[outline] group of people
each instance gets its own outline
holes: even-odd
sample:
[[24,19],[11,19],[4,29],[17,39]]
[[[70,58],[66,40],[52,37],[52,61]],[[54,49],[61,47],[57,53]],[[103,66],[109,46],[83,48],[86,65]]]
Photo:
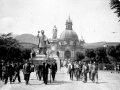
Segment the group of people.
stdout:
[[70,76],[70,79],[73,80],[73,76],[75,76],[77,80],[82,80],[85,84],[87,81],[87,74],[89,74],[89,78],[94,84],[94,82],[98,83],[98,64],[96,62],[90,63],[92,62],[86,63],[88,62],[82,62],[78,61],[80,62],[76,61],[74,62],[69,62],[68,65],[68,72]]
[[8,83],[8,79],[9,77],[10,84],[14,83],[16,79],[17,77],[18,79],[19,84],[21,81],[20,75],[20,71],[24,72],[23,73],[24,78],[26,85],[29,83],[30,76],[31,72],[36,71],[37,78],[40,80],[44,79],[43,80],[43,81],[46,85],[48,82],[48,74],[50,73],[51,76],[53,81],[55,80],[55,76],[57,71],[57,64],[55,60],[51,62],[51,63],[46,60],[47,61],[42,62],[42,60],[39,64],[35,65],[34,66],[35,71],[34,69],[33,71],[33,64],[31,64],[28,60],[27,62],[23,64],[18,62],[19,63],[11,63],[9,62],[5,63],[1,63],[0,66],[0,80],[4,82],[4,84],[7,84]]
[[[42,62],[42,60],[40,64],[36,66],[36,75],[40,81],[43,77],[43,80],[46,85],[48,81],[48,73],[50,73],[50,74],[52,77],[53,82],[55,80],[55,76],[57,71],[57,64],[55,60],[51,61],[53,62],[47,62],[49,61]],[[49,72],[49,71],[50,71],[51,72]]]
[[15,82],[16,78],[18,78],[19,84],[21,82],[20,75],[20,70],[22,67],[21,68],[22,64],[20,63],[16,63],[10,62],[12,63],[8,62],[6,63],[2,62],[1,64],[0,62],[0,80],[1,80],[5,83],[3,84],[7,84],[9,78],[10,83]]

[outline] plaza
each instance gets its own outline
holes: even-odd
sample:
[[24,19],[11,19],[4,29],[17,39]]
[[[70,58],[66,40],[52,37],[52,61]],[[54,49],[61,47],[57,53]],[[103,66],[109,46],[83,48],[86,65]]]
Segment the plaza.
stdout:
[[[99,75],[99,82],[98,84],[94,83],[88,79],[88,82],[86,83],[81,82],[83,81],[77,81],[75,77],[72,82],[69,78],[69,75],[67,75],[66,70],[66,68],[62,68],[61,70],[57,72],[56,76],[56,80],[53,82],[52,80],[50,84],[50,76],[48,79],[48,85],[46,85],[41,81],[37,80],[35,73],[36,72],[33,72],[31,73],[29,85],[26,85],[24,80],[23,79],[23,74],[21,71],[21,83],[18,83],[17,79],[16,82],[12,84],[9,83],[1,87],[0,86],[0,90],[120,90],[120,84],[119,86],[120,80],[120,74],[118,73],[112,73],[109,71],[98,71]],[[0,83],[2,83],[1,80]]]

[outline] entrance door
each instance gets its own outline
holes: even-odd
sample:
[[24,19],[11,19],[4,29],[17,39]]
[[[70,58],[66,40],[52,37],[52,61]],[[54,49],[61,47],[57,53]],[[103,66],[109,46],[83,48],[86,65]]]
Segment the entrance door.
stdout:
[[65,59],[68,59],[66,60],[71,59],[71,53],[68,49],[66,52],[65,50]]
[[57,55],[59,58],[59,52],[57,50]]

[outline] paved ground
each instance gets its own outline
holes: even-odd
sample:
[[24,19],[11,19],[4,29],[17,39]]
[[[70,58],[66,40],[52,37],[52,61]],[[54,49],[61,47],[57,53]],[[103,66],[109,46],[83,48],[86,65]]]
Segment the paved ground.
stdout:
[[13,84],[9,84],[9,82],[6,86],[5,84],[1,89],[0,87],[0,90],[120,90],[120,74],[116,73],[107,72],[103,71],[99,71],[99,82],[98,84],[94,83],[92,83],[89,79],[87,83],[83,83],[82,81],[76,81],[75,77],[73,81],[72,82],[69,78],[69,74],[68,76],[65,72],[66,72],[66,69],[65,68],[61,68],[63,69],[57,73],[56,77],[56,81],[51,83],[50,85],[50,80],[48,84],[48,85],[43,84],[43,81],[38,81],[35,75],[35,73],[32,73],[30,79],[30,83],[29,85],[25,85],[25,81],[23,80],[23,76],[21,72],[22,83],[18,83],[17,79],[16,82]]

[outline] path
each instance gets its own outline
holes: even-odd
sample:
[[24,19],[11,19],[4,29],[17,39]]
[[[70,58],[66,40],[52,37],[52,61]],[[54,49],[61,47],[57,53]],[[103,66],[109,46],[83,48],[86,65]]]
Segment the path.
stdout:
[[[75,77],[73,81],[72,82],[69,78],[69,75],[65,74],[67,73],[63,73],[67,71],[66,70],[64,67],[62,70],[57,73],[56,77],[56,81],[51,83],[50,85],[50,80],[48,84],[48,85],[43,84],[43,81],[38,81],[36,78],[35,73],[32,73],[30,77],[30,84],[28,85],[26,85],[24,79],[23,81],[23,76],[21,72],[22,82],[23,83],[18,83],[17,79],[16,82],[13,84],[9,84],[9,83],[2,88],[0,90],[120,90],[120,84],[119,86],[120,82],[120,74],[113,73],[101,71],[99,71],[99,84],[93,83],[92,83],[89,79],[87,83],[83,83],[82,81],[76,81]],[[118,77],[119,79],[117,79]]]

